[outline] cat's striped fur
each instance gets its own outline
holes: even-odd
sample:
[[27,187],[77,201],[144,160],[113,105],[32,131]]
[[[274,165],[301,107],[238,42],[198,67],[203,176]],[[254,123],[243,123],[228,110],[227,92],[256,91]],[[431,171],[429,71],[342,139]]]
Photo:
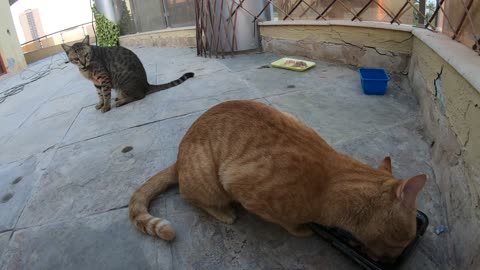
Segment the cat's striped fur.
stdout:
[[143,99],[146,95],[176,86],[193,77],[194,73],[190,72],[186,73],[178,79],[165,84],[155,85],[150,85],[147,80],[146,72],[139,58],[130,50],[121,46],[109,47],[98,47],[89,44],[89,36],[87,35],[83,41],[76,43],[71,46],[64,44],[62,46],[66,53],[70,62],[78,66],[80,73],[87,79],[93,82],[95,86],[99,100],[95,108],[104,112],[109,111],[111,107],[111,88],[115,89],[117,92],[116,102],[115,106],[122,106],[136,100]]
[[366,246],[366,251],[373,257],[397,257],[416,235],[416,197],[425,183],[425,174],[401,181],[394,178],[391,173],[390,159],[386,158],[378,169],[371,168],[334,150],[313,130],[291,115],[282,113],[264,104],[253,101],[228,101],[213,107],[196,120],[181,141],[176,163],[152,177],[133,194],[129,204],[129,217],[140,231],[171,241],[176,235],[170,223],[164,219],[151,216],[148,212],[148,206],[152,198],[178,182],[181,196],[186,200],[200,207],[222,222],[233,223],[236,217],[230,203],[238,202],[245,208],[268,221],[279,224],[292,234],[305,237],[313,232],[304,224],[313,222],[341,228],[350,232]]

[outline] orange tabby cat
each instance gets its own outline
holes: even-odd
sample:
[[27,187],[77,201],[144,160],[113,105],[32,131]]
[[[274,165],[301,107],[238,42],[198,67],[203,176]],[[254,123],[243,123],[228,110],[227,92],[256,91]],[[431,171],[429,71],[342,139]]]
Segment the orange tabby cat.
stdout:
[[235,214],[230,204],[235,201],[251,212],[271,222],[279,224],[292,234],[298,236],[308,236],[313,232],[305,225],[312,222],[344,229],[352,233],[366,248],[367,253],[374,258],[393,258],[399,256],[405,247],[414,239],[416,232],[416,197],[426,181],[426,175],[420,175],[401,181],[394,178],[391,172],[390,158],[385,158],[378,169],[371,168],[351,158],[336,152],[313,130],[292,116],[255,101],[228,101],[213,107],[196,120],[181,141],[176,163],[152,177],[134,193],[129,204],[129,218],[139,230],[166,240],[174,240],[175,232],[167,220],[151,216],[148,212],[149,202],[158,194],[178,182],[181,196],[190,203],[200,207],[222,222],[230,224],[235,221]]

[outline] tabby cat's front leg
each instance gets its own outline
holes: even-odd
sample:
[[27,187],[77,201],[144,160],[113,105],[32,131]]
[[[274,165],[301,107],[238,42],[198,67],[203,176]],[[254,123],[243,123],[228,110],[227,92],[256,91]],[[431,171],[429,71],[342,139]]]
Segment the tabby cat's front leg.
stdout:
[[111,107],[111,90],[113,86],[112,81],[109,74],[106,70],[101,67],[97,67],[94,71],[91,79],[94,83],[97,89],[97,93],[99,97],[99,102],[96,107],[96,108],[101,110],[102,113],[109,111]]
[[101,107],[101,112],[104,113],[110,110],[111,108],[111,86],[106,85],[102,85],[101,92],[102,90],[103,100],[104,103],[102,109]]
[[97,95],[99,99],[99,100],[95,107],[96,110],[100,110],[103,107],[104,103],[103,95],[101,90],[101,86],[99,85],[95,85],[97,93]]

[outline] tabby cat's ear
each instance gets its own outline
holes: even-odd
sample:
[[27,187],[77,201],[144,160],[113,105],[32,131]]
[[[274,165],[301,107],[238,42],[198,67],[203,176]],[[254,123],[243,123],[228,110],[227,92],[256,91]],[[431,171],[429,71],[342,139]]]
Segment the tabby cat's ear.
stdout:
[[65,44],[61,44],[61,45],[65,52],[68,52],[71,48],[71,46]]
[[84,44],[90,45],[88,44],[90,44],[89,39],[89,35],[86,35],[82,42]]
[[380,164],[378,168],[378,169],[387,171],[388,172],[391,174],[392,174],[391,162],[391,158],[388,156],[384,158]]
[[397,191],[397,196],[402,202],[406,206],[412,208],[416,208],[416,198],[421,190],[425,184],[427,178],[425,174],[421,174],[402,181],[402,183],[398,186]]

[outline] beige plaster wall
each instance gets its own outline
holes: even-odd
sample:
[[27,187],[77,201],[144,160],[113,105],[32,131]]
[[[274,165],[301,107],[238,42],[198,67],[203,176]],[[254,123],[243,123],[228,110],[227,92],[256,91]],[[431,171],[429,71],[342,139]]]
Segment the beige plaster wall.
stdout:
[[308,57],[314,59],[323,59],[353,65],[360,67],[381,67],[393,72],[406,72],[408,68],[409,59],[411,52],[413,36],[409,29],[399,28],[397,30],[368,27],[360,27],[347,24],[343,25],[328,23],[324,23],[316,25],[306,25],[296,22],[296,23],[281,25],[271,25],[265,24],[261,25],[260,30],[262,38],[262,46],[265,51],[274,52],[287,55],[296,55]]
[[411,63],[409,73],[409,78],[420,105],[424,119],[426,135],[431,139],[433,166],[437,184],[443,197],[448,221],[447,228],[449,232],[445,237],[449,237],[449,252],[451,258],[459,269],[480,269],[480,218],[480,93],[446,61],[418,38],[414,38],[413,42]]
[[196,32],[195,27],[185,27],[183,28],[178,28],[147,32],[123,36],[120,37],[120,45],[128,47],[138,46],[157,47],[196,47]]
[[8,0],[0,0],[0,54],[2,57],[3,61],[8,73],[13,73],[18,72],[22,70],[26,67],[26,63],[23,54],[21,50],[19,41],[18,39],[10,10],[10,6]]

